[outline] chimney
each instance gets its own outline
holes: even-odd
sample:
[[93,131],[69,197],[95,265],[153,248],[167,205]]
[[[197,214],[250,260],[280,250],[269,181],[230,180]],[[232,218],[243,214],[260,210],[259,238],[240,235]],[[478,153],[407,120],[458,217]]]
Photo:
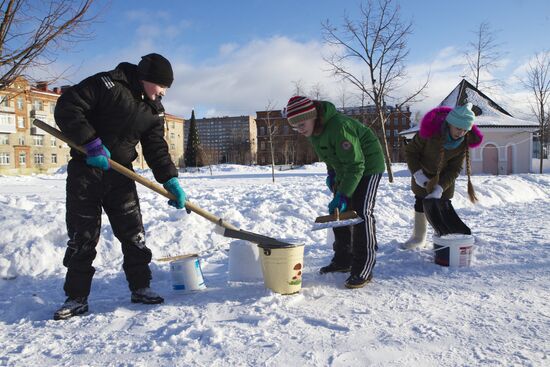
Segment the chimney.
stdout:
[[48,89],[48,82],[44,81],[38,81],[36,85],[37,89],[41,90],[42,91],[47,91]]
[[58,87],[54,87],[53,90],[54,93],[59,94],[60,94],[60,91]]

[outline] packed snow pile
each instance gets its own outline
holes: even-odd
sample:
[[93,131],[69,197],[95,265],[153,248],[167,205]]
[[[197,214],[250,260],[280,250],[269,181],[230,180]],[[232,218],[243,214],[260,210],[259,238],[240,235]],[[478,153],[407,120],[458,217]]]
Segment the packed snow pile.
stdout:
[[[153,261],[153,288],[165,297],[165,304],[153,306],[132,304],[123,271],[121,247],[104,215],[95,263],[96,271],[89,301],[90,313],[64,321],[52,321],[52,314],[64,301],[63,287],[65,272],[62,261],[66,245],[65,210],[65,170],[52,175],[0,177],[0,215],[2,226],[0,241],[0,366],[326,366],[382,366],[549,365],[550,351],[550,179],[550,174],[472,177],[481,203],[475,206],[468,202],[465,177],[458,178],[453,204],[461,219],[470,226],[476,239],[472,267],[448,268],[434,264],[431,250],[401,251],[396,246],[410,236],[414,199],[406,166],[395,164],[395,182],[390,184],[385,175],[379,188],[375,210],[379,248],[373,282],[361,289],[350,290],[343,287],[347,274],[320,275],[317,270],[331,260],[332,250],[327,230],[310,231],[315,216],[324,215],[331,195],[325,185],[325,165],[319,164],[276,172],[273,184],[270,167],[222,165],[180,174],[180,181],[192,202],[243,229],[277,238],[297,240],[305,244],[303,287],[297,295],[283,296],[266,290],[262,282],[230,282],[228,261],[231,239],[215,233],[213,224],[195,214],[190,215],[167,206],[166,199],[144,187],[138,187],[147,240],[155,259],[165,256],[198,253],[207,287],[204,291],[180,293],[171,289],[169,263]],[[137,172],[153,180],[150,170]]]

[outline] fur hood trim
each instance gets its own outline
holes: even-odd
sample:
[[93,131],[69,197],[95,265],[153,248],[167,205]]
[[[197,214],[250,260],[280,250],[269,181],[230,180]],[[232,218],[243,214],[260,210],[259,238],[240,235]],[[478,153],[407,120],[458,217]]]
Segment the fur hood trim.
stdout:
[[[421,120],[419,134],[421,138],[428,139],[440,134],[444,122],[447,116],[452,109],[451,107],[445,106],[440,106],[429,111]],[[471,148],[475,148],[482,144],[483,135],[477,126],[474,124],[471,130],[466,134],[468,139],[468,146]]]

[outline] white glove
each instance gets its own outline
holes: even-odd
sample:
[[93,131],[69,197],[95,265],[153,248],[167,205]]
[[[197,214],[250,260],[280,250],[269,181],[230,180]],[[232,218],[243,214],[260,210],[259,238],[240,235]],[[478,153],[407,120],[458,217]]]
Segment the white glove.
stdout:
[[431,193],[424,198],[427,199],[439,199],[442,197],[443,189],[440,185],[436,185]]
[[425,189],[429,180],[425,174],[423,172],[421,168],[420,170],[416,171],[413,175],[416,184]]

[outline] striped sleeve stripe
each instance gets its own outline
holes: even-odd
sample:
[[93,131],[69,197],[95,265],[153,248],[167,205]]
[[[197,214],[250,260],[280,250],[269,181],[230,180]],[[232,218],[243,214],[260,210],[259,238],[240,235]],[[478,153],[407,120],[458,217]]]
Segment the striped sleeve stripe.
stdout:
[[115,86],[114,82],[108,77],[106,76],[101,76],[101,79],[107,88],[108,89],[109,89]]

